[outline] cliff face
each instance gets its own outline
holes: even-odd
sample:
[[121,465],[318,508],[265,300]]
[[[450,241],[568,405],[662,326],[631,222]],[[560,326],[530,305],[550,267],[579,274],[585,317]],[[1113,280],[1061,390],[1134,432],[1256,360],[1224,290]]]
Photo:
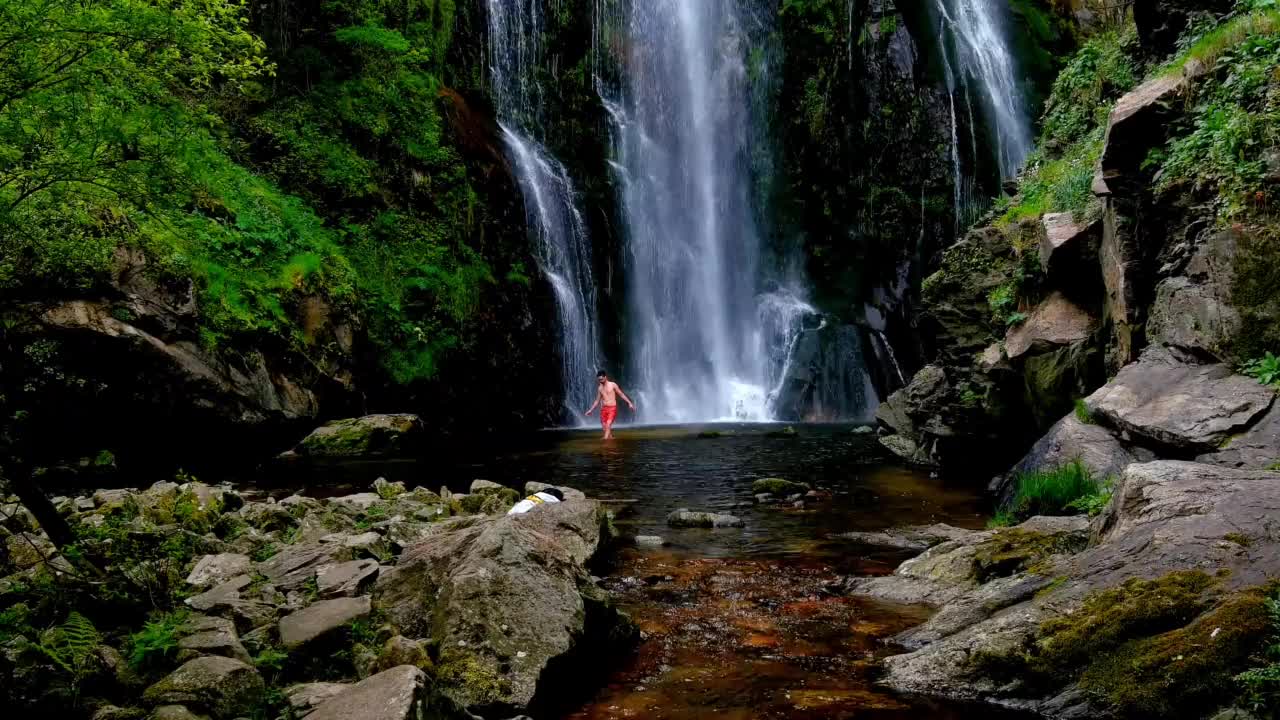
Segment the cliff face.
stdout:
[[[999,203],[991,224],[973,230],[944,252],[940,268],[923,282],[924,324],[938,346],[930,364],[882,406],[878,417],[889,433],[885,444],[909,459],[980,477],[1004,471],[1039,437],[1076,408],[1084,418],[1093,406],[1088,396],[1149,351],[1182,367],[1250,368],[1276,347],[1275,327],[1263,319],[1274,317],[1277,222],[1267,201],[1276,193],[1274,111],[1275,79],[1263,67],[1275,55],[1274,18],[1266,12],[1218,14],[1202,8],[1198,39],[1183,39],[1179,53],[1151,25],[1177,24],[1184,10],[1175,3],[1136,13],[1137,26],[1098,27],[1059,76],[1047,105],[1040,155],[1020,180],[1018,195]],[[1143,433],[1117,416],[1129,441],[1181,458],[1204,452],[1156,432]],[[1212,395],[1208,385],[1193,384],[1187,392]],[[1251,149],[1236,155],[1219,151],[1231,146]],[[1244,432],[1258,416],[1251,416],[1234,432]],[[1073,111],[1101,106],[1108,114]],[[1229,49],[1237,44],[1254,49],[1247,54]]]

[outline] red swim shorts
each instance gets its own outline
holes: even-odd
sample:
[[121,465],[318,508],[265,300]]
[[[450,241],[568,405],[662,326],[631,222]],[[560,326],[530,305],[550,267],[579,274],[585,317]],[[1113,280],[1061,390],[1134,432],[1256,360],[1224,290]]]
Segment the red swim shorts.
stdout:
[[616,419],[618,407],[616,404],[612,406],[602,406],[600,416],[602,425],[607,425],[613,423]]

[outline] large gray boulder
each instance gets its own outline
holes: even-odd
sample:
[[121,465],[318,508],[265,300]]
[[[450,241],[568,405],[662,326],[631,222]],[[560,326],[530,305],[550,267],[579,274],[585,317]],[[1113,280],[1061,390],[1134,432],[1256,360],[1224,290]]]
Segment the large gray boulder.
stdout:
[[901,638],[921,648],[885,659],[885,684],[900,691],[1016,703],[1029,709],[1046,709],[1058,690],[1032,690],[975,672],[969,660],[977,655],[1015,657],[1033,643],[1043,620],[1072,613],[1090,593],[1116,587],[1130,578],[1157,579],[1176,571],[1203,570],[1212,575],[1216,590],[1225,592],[1263,585],[1280,572],[1280,536],[1274,530],[1274,518],[1280,516],[1280,484],[1275,473],[1237,470],[1199,463],[1166,460],[1128,465],[1117,483],[1111,505],[1093,524],[1093,541],[1082,552],[1054,555],[1031,569],[946,594],[946,609]]
[[340,542],[321,543],[287,546],[275,555],[263,562],[257,564],[256,570],[280,590],[285,591],[300,589],[315,577],[320,568],[352,559],[352,551]]
[[179,629],[182,635],[178,642],[179,660],[201,655],[215,655],[229,657],[247,663],[251,662],[251,658],[240,641],[233,621],[226,618],[197,615],[188,619]]
[[254,668],[239,660],[217,656],[203,656],[189,661],[146,690],[144,698],[154,704],[180,704],[205,710],[220,720],[250,714],[260,700],[264,691],[263,680]]
[[1112,426],[1154,444],[1186,451],[1208,452],[1231,435],[1245,429],[1272,406],[1276,392],[1250,378],[1233,373],[1228,366],[1220,364],[1198,365],[1181,362],[1162,348],[1152,347],[1144,352],[1139,362],[1128,365],[1111,381],[1088,397],[1085,402],[1090,413]]
[[1149,311],[1148,336],[1151,341],[1202,357],[1211,357],[1226,362],[1237,360],[1233,352],[1233,346],[1242,328],[1241,316],[1232,303],[1232,296],[1238,240],[1236,231],[1224,230],[1210,234],[1196,248],[1181,274],[1161,281],[1156,289],[1156,296]]
[[583,662],[593,662],[605,638],[631,626],[610,606],[586,567],[600,546],[606,515],[599,503],[587,500],[570,500],[562,503],[543,505],[524,515],[461,517],[432,524],[427,538],[405,550],[396,566],[381,573],[374,588],[375,604],[405,636],[432,639],[441,650],[436,672],[443,690],[464,707],[501,707],[516,715],[533,700],[541,681],[554,682],[553,662],[572,653]]
[[399,666],[372,676],[346,689],[321,703],[312,713],[306,716],[310,720],[415,720],[424,717],[426,698],[427,678],[423,671],[413,666]]
[[332,421],[314,430],[292,450],[292,454],[310,457],[356,457],[368,455],[382,455],[409,452],[415,443],[419,442],[425,437],[425,427],[417,415],[404,413],[400,414],[378,414]]
[[187,583],[198,588],[203,588],[220,584],[226,581],[249,572],[251,565],[251,559],[246,555],[234,553],[223,553],[202,556],[186,579]]

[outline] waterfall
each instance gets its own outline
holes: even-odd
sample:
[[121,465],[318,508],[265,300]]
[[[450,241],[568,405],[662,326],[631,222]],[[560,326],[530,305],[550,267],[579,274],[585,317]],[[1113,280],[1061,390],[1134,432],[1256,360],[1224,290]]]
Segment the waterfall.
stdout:
[[[952,96],[953,146],[955,118],[954,95],[963,90],[967,103],[971,84],[976,91],[993,136],[994,155],[1001,178],[1014,177],[1033,147],[1031,123],[1020,87],[1016,65],[1007,38],[1003,6],[994,0],[936,0],[940,25],[940,43],[948,91]],[[974,124],[970,105],[970,130],[972,134]],[[944,42],[948,36],[952,43]]]
[[626,39],[621,45],[617,87],[600,87],[612,122],[619,193],[626,234],[628,377],[641,403],[641,418],[649,422],[689,422],[721,419],[768,420],[768,391],[784,371],[786,355],[806,312],[801,293],[781,288],[766,292],[760,257],[762,243],[752,206],[751,150],[758,131],[752,109],[748,62],[753,62],[749,23],[754,21],[737,0],[629,0],[609,19]]
[[578,423],[594,392],[594,373],[601,364],[601,358],[591,246],[573,184],[565,168],[533,136],[539,129],[543,92],[534,75],[541,55],[542,0],[487,0],[489,43],[489,71],[507,155],[520,188],[538,267],[553,289],[556,304],[561,374],[565,390],[563,419]]

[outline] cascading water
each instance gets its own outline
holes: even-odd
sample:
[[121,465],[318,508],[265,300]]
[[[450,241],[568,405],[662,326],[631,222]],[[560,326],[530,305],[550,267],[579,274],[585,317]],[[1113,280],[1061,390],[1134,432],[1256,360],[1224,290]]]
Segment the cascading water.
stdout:
[[760,239],[751,208],[750,151],[755,131],[749,98],[747,17],[736,0],[630,0],[616,20],[626,37],[619,89],[602,92],[613,119],[621,201],[627,226],[628,256],[630,379],[641,401],[643,419],[653,422],[682,422],[718,419],[768,420],[767,393],[785,367],[786,352],[799,328],[795,313],[774,312],[785,295],[797,309],[804,304],[791,292],[760,293]]
[[522,194],[528,227],[535,245],[538,265],[553,289],[558,311],[559,350],[565,391],[563,419],[578,422],[592,397],[595,368],[602,366],[590,242],[577,201],[577,195],[565,168],[530,134],[537,130],[542,91],[533,75],[541,54],[538,44],[542,23],[541,0],[487,0],[490,53],[490,75],[504,142]]
[[[943,56],[945,78],[951,98],[953,161],[958,167],[960,163],[956,125],[956,94],[962,94],[968,106],[972,149],[976,156],[976,137],[970,91],[977,95],[991,132],[995,151],[994,156],[1001,178],[1009,178],[1015,175],[1033,147],[1032,129],[1006,30],[1003,5],[994,0],[936,0],[939,23],[939,42]],[[963,197],[957,195],[957,210],[962,210]],[[961,176],[957,175],[957,193],[963,184]]]

